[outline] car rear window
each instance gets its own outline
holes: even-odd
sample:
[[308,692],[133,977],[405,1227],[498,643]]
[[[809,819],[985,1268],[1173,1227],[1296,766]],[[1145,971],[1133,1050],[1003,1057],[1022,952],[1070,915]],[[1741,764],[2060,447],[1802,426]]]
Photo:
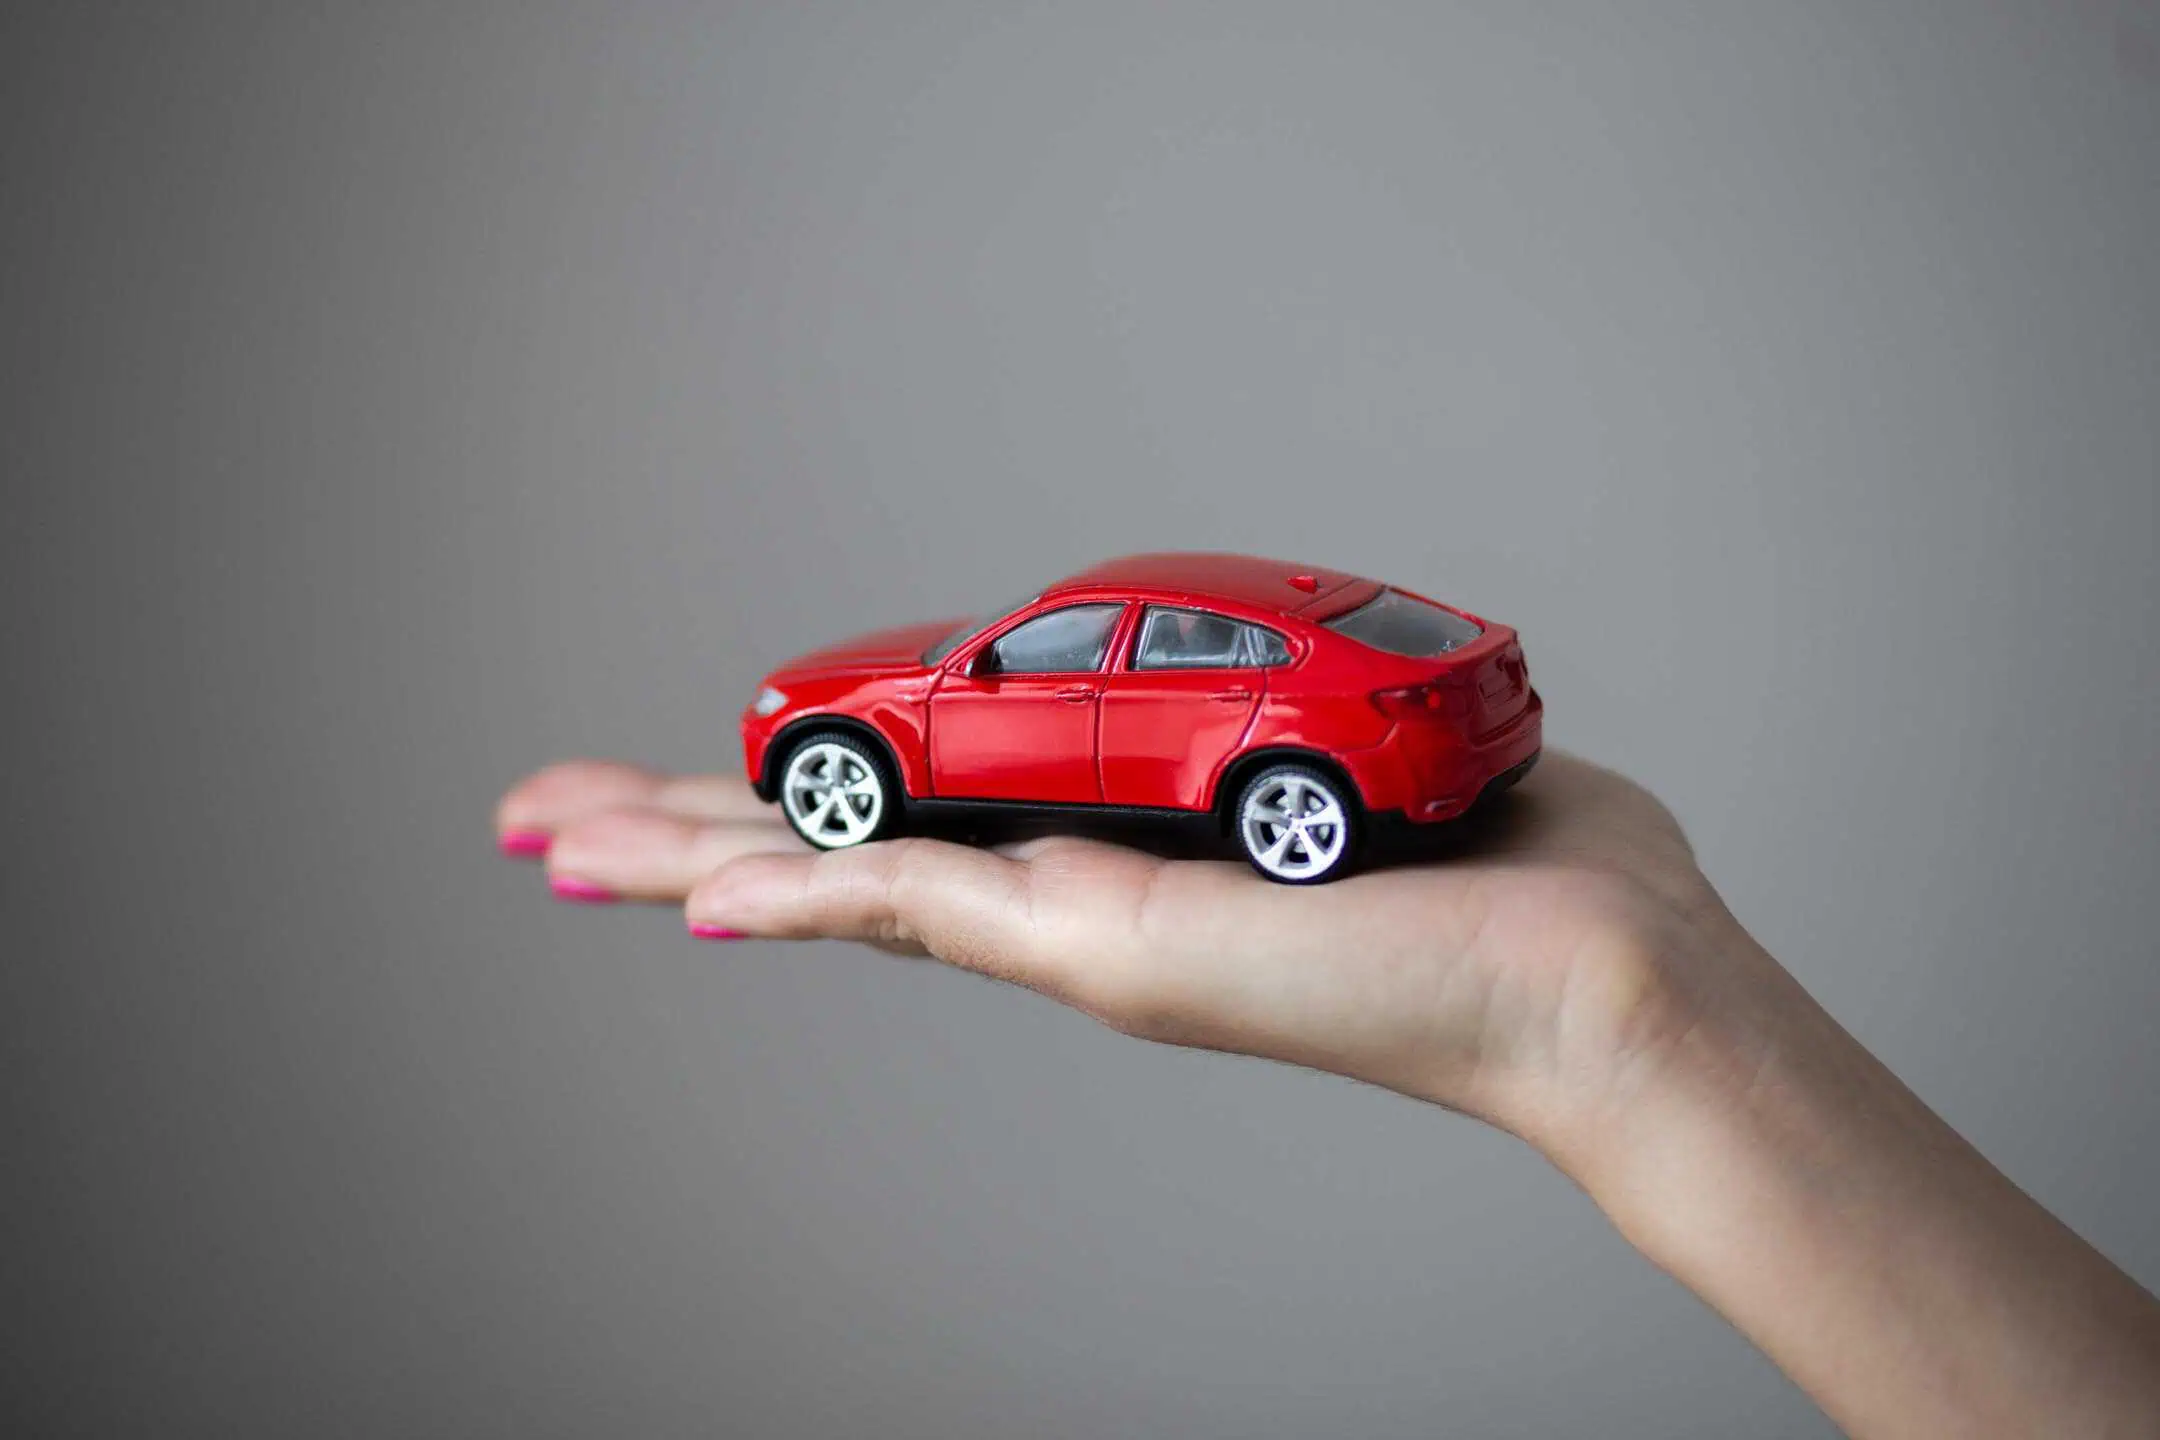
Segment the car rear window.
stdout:
[[1428,657],[1445,654],[1475,640],[1483,631],[1474,621],[1392,589],[1385,589],[1370,602],[1324,623],[1327,628],[1376,649],[1403,656]]

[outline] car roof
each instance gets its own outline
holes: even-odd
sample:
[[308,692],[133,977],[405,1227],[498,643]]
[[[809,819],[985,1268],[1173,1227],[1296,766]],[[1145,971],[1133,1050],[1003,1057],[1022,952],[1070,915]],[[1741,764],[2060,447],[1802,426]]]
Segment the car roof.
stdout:
[[1069,591],[1108,589],[1159,598],[1226,602],[1287,615],[1313,609],[1346,587],[1370,584],[1341,571],[1254,556],[1211,552],[1159,552],[1112,558],[1057,582],[1043,591],[1043,599]]

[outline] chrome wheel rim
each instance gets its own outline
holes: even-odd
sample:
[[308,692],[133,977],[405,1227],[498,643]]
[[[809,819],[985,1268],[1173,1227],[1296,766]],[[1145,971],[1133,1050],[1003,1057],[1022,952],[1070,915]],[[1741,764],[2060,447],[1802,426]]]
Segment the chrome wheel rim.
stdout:
[[883,787],[876,768],[860,754],[835,742],[820,742],[803,747],[790,758],[782,783],[782,800],[788,816],[805,838],[822,848],[839,848],[864,841],[876,830],[884,807]]
[[1244,799],[1240,814],[1240,832],[1248,853],[1265,873],[1289,880],[1311,879],[1327,872],[1341,859],[1348,837],[1348,817],[1341,799],[1327,786],[1313,777],[1293,773],[1272,777],[1255,786]]

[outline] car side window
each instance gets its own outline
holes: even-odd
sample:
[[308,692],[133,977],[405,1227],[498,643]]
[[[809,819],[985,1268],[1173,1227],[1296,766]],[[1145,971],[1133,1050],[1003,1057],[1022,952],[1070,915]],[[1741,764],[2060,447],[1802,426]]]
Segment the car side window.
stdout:
[[1029,619],[1001,636],[989,647],[990,671],[997,674],[1016,675],[1092,672],[1101,668],[1110,638],[1123,607],[1120,603],[1073,605]]
[[1158,606],[1148,608],[1133,661],[1135,670],[1250,668],[1287,663],[1290,658],[1286,641],[1274,631],[1206,612]]

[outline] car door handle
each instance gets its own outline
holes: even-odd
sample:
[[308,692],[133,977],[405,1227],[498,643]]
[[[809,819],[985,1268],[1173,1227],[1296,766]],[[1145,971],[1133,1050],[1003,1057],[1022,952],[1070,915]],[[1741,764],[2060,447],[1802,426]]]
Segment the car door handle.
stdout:
[[1094,699],[1099,692],[1092,686],[1069,686],[1055,691],[1055,698],[1064,702],[1078,704]]
[[1208,698],[1213,701],[1226,703],[1246,701],[1252,698],[1254,693],[1250,688],[1238,687],[1212,692]]

